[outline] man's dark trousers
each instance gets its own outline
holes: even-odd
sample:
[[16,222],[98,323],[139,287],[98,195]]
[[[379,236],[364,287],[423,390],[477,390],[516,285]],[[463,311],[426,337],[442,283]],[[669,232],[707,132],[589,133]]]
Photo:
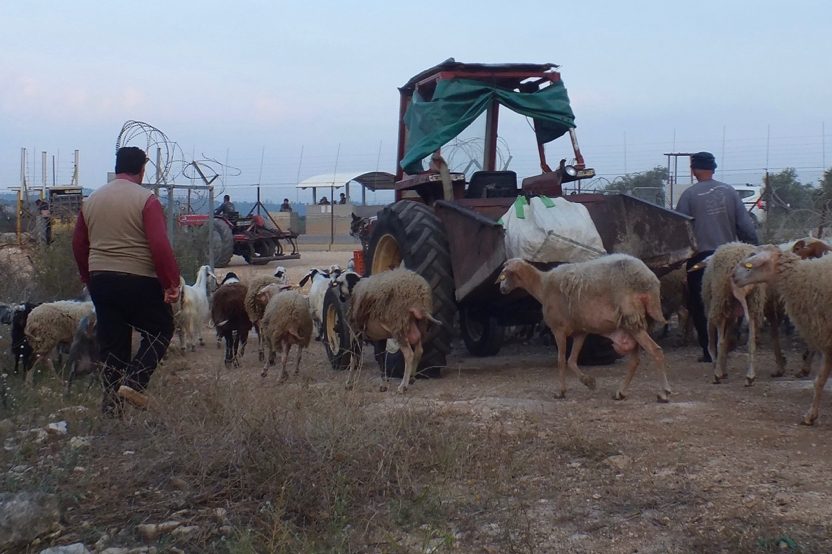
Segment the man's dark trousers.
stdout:
[[[91,273],[88,289],[95,307],[97,322],[97,336],[103,365],[103,383],[105,390],[105,412],[109,400],[111,404],[119,386],[126,385],[140,391],[145,391],[154,370],[166,352],[174,331],[173,315],[170,305],[164,303],[164,292],[157,278],[116,272],[101,271]],[[131,336],[134,327],[142,337],[136,356],[131,359]]]

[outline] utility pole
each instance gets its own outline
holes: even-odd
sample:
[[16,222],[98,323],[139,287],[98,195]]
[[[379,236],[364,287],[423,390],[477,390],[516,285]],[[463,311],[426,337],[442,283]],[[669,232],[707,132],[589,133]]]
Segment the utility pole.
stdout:
[[75,148],[74,153],[74,160],[73,175],[71,185],[75,186],[79,186],[79,169],[80,159],[79,150]]

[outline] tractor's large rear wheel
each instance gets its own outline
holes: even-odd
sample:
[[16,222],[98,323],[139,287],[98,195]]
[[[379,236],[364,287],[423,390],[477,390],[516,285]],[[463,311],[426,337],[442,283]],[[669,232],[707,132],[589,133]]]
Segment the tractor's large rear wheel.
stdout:
[[225,267],[230,263],[234,248],[233,235],[231,228],[222,219],[214,219],[212,223],[213,226],[212,237],[213,257],[214,267],[220,268]]
[[[398,267],[403,262],[405,267],[419,274],[426,279],[433,291],[433,315],[443,324],[433,326],[424,345],[424,351],[419,368],[420,375],[432,377],[439,376],[441,367],[446,366],[446,356],[450,350],[453,325],[456,308],[452,269],[448,244],[444,228],[432,209],[424,204],[415,201],[403,200],[389,206],[380,212],[369,241],[367,274],[375,274]],[[392,370],[400,376],[401,368],[397,367]]]

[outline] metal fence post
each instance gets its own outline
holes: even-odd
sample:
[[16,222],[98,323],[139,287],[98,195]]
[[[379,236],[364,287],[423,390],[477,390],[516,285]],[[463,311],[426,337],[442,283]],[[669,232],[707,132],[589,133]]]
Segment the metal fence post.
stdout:
[[213,233],[213,217],[214,193],[214,187],[210,184],[208,187],[208,196],[209,200],[208,205],[208,224],[206,224],[208,236],[208,264],[212,271],[214,270],[214,256]]

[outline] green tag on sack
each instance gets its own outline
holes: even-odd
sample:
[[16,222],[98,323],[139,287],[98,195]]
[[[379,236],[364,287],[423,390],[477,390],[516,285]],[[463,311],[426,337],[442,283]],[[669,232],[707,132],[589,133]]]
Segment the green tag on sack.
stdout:
[[551,208],[555,206],[555,204],[553,200],[546,196],[542,195],[539,196],[539,197],[541,201],[546,208]]
[[514,204],[516,216],[519,219],[525,219],[525,213],[524,206],[528,204],[528,202],[524,196],[518,196],[515,201]]

